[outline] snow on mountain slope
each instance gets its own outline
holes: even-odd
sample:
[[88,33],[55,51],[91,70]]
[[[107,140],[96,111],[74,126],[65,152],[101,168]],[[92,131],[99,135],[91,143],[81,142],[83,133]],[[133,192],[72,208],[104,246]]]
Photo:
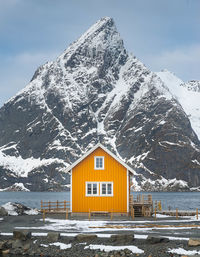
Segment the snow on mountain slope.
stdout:
[[190,120],[192,127],[200,140],[200,89],[200,82],[196,81],[185,83],[180,79],[172,73],[166,70],[162,70],[164,71],[158,72],[156,73],[168,87],[170,91],[178,100],[181,105],[188,116]]
[[[190,125],[188,118],[178,101],[170,91],[165,83],[154,73],[149,70],[135,57],[127,52],[112,18],[105,17],[98,21],[76,41],[69,46],[54,62],[49,62],[38,68],[29,84],[15,96],[8,101],[0,110],[0,170],[2,175],[0,179],[1,189],[8,188],[17,183],[21,183],[29,190],[63,190],[69,182],[69,175],[63,172],[66,166],[73,162],[98,142],[102,143],[136,170],[134,178],[134,188],[149,189],[151,184],[151,190],[162,190],[164,181],[175,190],[192,187],[200,187],[200,177],[199,173],[200,161],[199,153],[200,149],[200,144]],[[170,183],[176,179],[176,183]]]

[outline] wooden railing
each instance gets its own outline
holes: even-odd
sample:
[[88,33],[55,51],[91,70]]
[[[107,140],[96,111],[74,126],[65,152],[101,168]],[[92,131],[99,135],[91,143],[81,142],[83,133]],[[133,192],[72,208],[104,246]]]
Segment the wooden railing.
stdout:
[[152,204],[152,195],[136,195],[138,196],[134,199],[133,195],[131,195],[130,194],[129,199],[130,204]]
[[41,212],[42,212],[46,211],[45,212],[66,211],[70,209],[70,201],[57,201],[53,202],[49,201],[41,201]]

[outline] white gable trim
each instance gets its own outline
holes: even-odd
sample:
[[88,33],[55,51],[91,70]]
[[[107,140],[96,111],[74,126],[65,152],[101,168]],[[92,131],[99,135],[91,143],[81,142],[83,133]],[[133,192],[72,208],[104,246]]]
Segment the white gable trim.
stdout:
[[99,147],[102,149],[111,156],[123,166],[128,170],[134,174],[135,172],[135,171],[119,158],[115,155],[109,150],[105,148],[102,144],[98,143],[81,157],[77,160],[65,170],[65,172],[69,172],[71,170],[79,163],[83,160],[93,152]]

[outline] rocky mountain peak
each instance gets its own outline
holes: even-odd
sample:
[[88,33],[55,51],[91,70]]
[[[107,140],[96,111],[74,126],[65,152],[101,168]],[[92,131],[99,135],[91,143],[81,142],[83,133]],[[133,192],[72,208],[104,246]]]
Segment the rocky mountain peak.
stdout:
[[190,121],[179,102],[179,98],[175,93],[179,90],[181,81],[169,72],[162,72],[157,75],[149,70],[135,57],[127,53],[113,20],[106,17],[97,22],[76,41],[69,46],[54,62],[49,62],[39,68],[35,73],[30,83],[0,109],[0,170],[2,175],[0,182],[6,189],[16,183],[23,183],[26,188],[32,190],[62,190],[69,181],[69,176],[63,172],[66,166],[73,162],[99,141],[121,158],[125,160],[137,170],[134,178],[136,186],[146,189],[153,190],[154,181],[157,180],[154,190],[160,190],[165,182],[176,178],[183,185],[200,186],[200,178],[199,171],[200,161],[199,157],[200,145],[199,141],[191,127]]

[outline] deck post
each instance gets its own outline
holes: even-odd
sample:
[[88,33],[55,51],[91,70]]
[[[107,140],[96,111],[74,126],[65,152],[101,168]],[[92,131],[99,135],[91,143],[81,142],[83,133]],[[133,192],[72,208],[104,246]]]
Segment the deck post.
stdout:
[[176,219],[178,219],[178,208],[176,208]]
[[91,217],[90,208],[89,211],[88,216],[89,222],[90,220],[90,215]]
[[134,220],[135,216],[134,208],[132,206],[131,212],[132,220]]
[[114,219],[113,218],[113,209],[110,214],[110,220]]
[[196,218],[198,221],[198,208],[196,208]]
[[56,206],[57,212],[58,210],[58,201],[57,199]]
[[45,208],[43,211],[43,221],[45,224]]
[[50,213],[51,207],[51,202],[49,200],[48,205],[49,211]]
[[64,200],[64,209],[66,212],[66,200]]
[[41,199],[41,212],[43,209],[43,201]]
[[156,218],[156,211],[157,213],[156,206],[154,210],[155,212],[155,220]]
[[68,207],[66,210],[66,219],[68,219]]

